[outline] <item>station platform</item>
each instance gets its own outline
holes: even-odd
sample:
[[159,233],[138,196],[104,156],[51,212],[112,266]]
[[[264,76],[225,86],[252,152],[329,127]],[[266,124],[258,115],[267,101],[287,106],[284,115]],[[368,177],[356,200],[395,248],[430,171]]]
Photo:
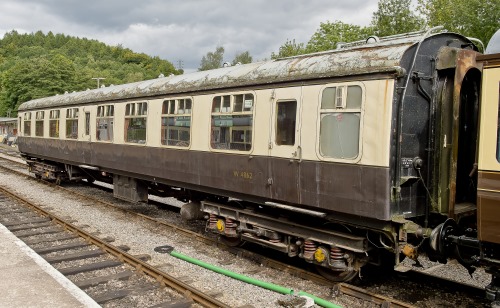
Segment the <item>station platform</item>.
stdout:
[[94,307],[100,307],[96,302],[55,269],[41,257],[16,237],[6,228],[0,224],[0,307]]

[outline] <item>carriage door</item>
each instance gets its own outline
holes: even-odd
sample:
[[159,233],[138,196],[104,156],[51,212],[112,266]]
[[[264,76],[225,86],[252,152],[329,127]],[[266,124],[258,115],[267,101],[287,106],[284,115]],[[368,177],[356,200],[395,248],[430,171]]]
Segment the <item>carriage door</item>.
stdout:
[[473,69],[468,71],[463,80],[460,92],[459,118],[458,123],[458,145],[456,163],[456,171],[455,212],[460,211],[459,205],[476,204],[477,172],[476,155],[478,131],[479,100],[480,84],[481,76],[479,70]]
[[300,125],[301,87],[275,89],[271,106],[271,133],[269,143],[269,170],[270,174],[269,179],[270,194],[272,198],[290,202],[298,202],[299,198],[299,172],[301,158],[300,133]]

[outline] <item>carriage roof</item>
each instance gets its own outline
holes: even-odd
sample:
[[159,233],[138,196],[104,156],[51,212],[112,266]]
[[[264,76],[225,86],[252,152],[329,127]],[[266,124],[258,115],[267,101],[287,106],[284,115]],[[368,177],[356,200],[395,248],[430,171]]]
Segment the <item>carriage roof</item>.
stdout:
[[114,100],[142,98],[165,95],[172,95],[229,88],[271,84],[284,82],[377,73],[385,73],[402,74],[403,70],[400,66],[401,59],[406,51],[412,46],[424,38],[424,32],[412,33],[381,38],[372,37],[373,43],[362,41],[344,44],[338,49],[329,51],[242,65],[237,65],[216,69],[166,77],[126,84],[53,96],[29,101],[24,103],[19,107],[19,111],[35,109],[76,105],[97,102],[109,102]]

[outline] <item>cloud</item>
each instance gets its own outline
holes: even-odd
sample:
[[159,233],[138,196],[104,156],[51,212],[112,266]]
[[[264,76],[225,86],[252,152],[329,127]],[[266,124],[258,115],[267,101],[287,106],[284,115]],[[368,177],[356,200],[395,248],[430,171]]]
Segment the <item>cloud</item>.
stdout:
[[255,60],[268,58],[288,39],[306,43],[322,22],[339,20],[360,25],[369,25],[373,11],[377,9],[377,1],[345,0],[334,1],[328,0],[303,1],[297,0],[282,1],[256,0],[225,1],[213,0],[196,1],[192,0],[176,1],[145,0],[141,2],[126,0],[95,1],[55,0],[25,1],[4,0],[0,5],[0,31],[5,32],[15,29],[21,32],[35,32],[39,30],[99,40],[111,45],[120,44],[135,51],[166,59],[177,65],[178,60],[182,61],[187,71],[196,70],[203,55],[221,45],[225,48],[225,61],[231,61],[237,53],[248,51]]

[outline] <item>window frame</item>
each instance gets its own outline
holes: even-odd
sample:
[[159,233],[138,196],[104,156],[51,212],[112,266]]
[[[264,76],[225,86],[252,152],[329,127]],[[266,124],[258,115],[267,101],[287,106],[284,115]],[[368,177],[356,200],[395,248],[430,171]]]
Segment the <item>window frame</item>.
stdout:
[[[96,129],[95,136],[97,142],[113,143],[115,135],[115,131],[114,127],[115,123],[115,117],[114,104],[104,104],[100,105],[97,105],[96,114],[95,125]],[[107,140],[99,139],[98,134],[100,134],[100,130],[98,126],[99,124],[99,120],[105,120],[109,126],[109,121],[111,118],[111,130],[112,134],[111,138],[105,139]],[[109,137],[109,127],[108,125],[107,131]]]
[[[32,136],[32,112],[28,111],[24,113],[22,117],[23,121],[23,136],[30,137]],[[29,133],[27,135],[26,133],[27,129],[26,124],[29,124],[29,130],[28,128]]]
[[[298,119],[298,115],[299,107],[297,99],[282,99],[276,101],[275,106],[275,111],[274,121],[273,126],[274,124],[274,130],[273,143],[277,146],[284,146],[293,147],[297,146],[298,139],[297,136],[300,132],[297,132]],[[278,119],[280,110],[279,106],[286,104],[290,104],[295,103],[295,113],[293,133],[293,143],[291,144],[284,143],[278,142],[278,137],[282,135],[277,133],[280,131],[281,132],[280,128],[282,128]]]
[[[209,150],[213,152],[239,153],[246,154],[250,153],[254,150],[255,118],[257,96],[254,91],[239,91],[237,92],[221,93],[211,96],[210,105],[210,126],[208,132],[208,142]],[[229,134],[229,144],[249,144],[250,146],[247,150],[243,150],[227,148],[215,148],[213,145],[213,140],[216,139],[220,141],[222,133],[222,127],[228,127],[227,133]],[[237,117],[251,115],[251,125],[240,125],[242,129],[238,129],[238,126],[214,126],[215,122],[215,117],[220,117],[218,121],[225,121],[223,117],[231,117],[231,121],[236,116]],[[240,131],[244,131],[243,135],[245,139],[243,142],[232,140],[234,131]],[[245,110],[245,95],[252,95],[253,99],[252,105],[249,110]],[[235,105],[236,97],[242,95],[243,95],[241,111],[235,111]],[[216,110],[214,103],[219,96],[219,108]],[[251,142],[245,142],[248,135]],[[229,103],[224,99],[229,96]],[[251,130],[250,134],[247,133]]]
[[[364,114],[366,99],[366,88],[363,82],[342,82],[338,83],[333,83],[322,86],[318,94],[317,117],[316,153],[319,159],[323,161],[345,162],[350,163],[356,163],[360,161],[363,155],[363,140]],[[359,113],[358,152],[356,156],[351,158],[338,158],[324,155],[321,151],[321,121],[324,114],[333,114],[336,113]],[[337,95],[333,107],[334,108],[322,109],[322,99],[324,91],[328,88],[333,88],[334,86],[338,92],[338,87],[345,87],[342,93],[345,102],[341,104],[337,101]],[[347,108],[347,86],[359,86],[361,89],[361,100],[359,108]]]
[[[71,139],[73,140],[78,139],[79,127],[79,108],[67,108],[66,110],[65,125],[66,123],[65,132],[65,138],[67,139]],[[76,124],[76,134],[75,136],[74,124],[75,122]],[[71,133],[68,132],[71,127]]]
[[[53,109],[49,111],[49,138],[53,138],[58,139],[60,138],[60,128],[61,114],[61,110],[59,109]],[[54,134],[52,129],[53,129],[52,125],[55,125],[55,131]]]
[[[192,144],[192,130],[194,102],[194,98],[191,96],[179,97],[165,98],[161,103],[160,128],[160,144],[162,147],[183,149],[190,149]],[[171,118],[175,122],[179,117],[184,119],[189,118],[189,126],[168,126],[169,120]],[[186,146],[182,144],[186,140],[182,140],[180,136],[183,131],[187,131],[189,135],[189,139]],[[177,139],[171,138],[170,139],[171,133],[177,133]],[[186,108],[189,99],[192,108]],[[176,144],[167,144],[171,141],[178,143]],[[170,127],[177,127],[177,129],[170,129]],[[164,125],[164,118],[166,121],[167,125]],[[188,130],[181,128],[188,127]],[[167,104],[165,109],[165,104]]]
[[[137,145],[147,145],[148,128],[147,123],[148,123],[149,101],[139,101],[137,102],[129,102],[125,104],[125,112],[123,124],[124,132],[123,138],[124,143],[128,144]],[[130,125],[136,119],[140,119],[144,121],[144,131],[145,129],[144,139],[137,139],[136,141],[132,141],[128,140],[129,130]]]
[[[44,137],[45,121],[45,110],[41,110],[43,111],[36,111],[35,116],[35,137]],[[42,123],[41,124],[41,132],[39,135],[38,124]]]

